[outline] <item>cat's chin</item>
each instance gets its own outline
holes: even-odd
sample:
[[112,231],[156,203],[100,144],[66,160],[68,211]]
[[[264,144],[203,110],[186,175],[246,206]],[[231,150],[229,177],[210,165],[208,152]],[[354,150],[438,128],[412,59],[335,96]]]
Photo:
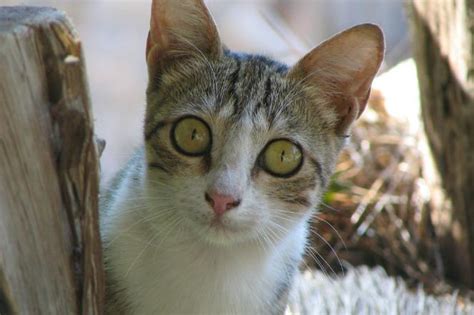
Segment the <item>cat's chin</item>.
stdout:
[[203,237],[203,240],[208,244],[212,246],[219,247],[230,247],[235,246],[246,243],[246,242],[250,240],[248,238],[243,236],[239,237],[233,236],[213,234],[214,235],[207,235]]
[[211,227],[203,236],[205,241],[212,245],[219,246],[229,246],[237,244],[242,242],[242,233],[237,232],[228,230],[229,229],[215,227]]
[[250,240],[250,233],[244,229],[239,229],[228,225],[211,223],[205,226],[201,226],[196,229],[198,233],[200,238],[206,243],[214,246],[225,247],[234,245],[242,243]]

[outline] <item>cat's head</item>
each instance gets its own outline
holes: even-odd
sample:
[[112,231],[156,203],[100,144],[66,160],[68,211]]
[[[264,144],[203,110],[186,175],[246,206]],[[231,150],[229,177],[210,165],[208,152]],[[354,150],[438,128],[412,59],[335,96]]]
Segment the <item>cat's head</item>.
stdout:
[[337,157],[352,124],[364,110],[370,91],[371,83],[382,61],[384,49],[383,34],[377,26],[366,24],[354,27],[339,34],[312,50],[291,68],[264,57],[229,52],[221,43],[216,27],[202,0],[154,0],[152,8],[151,26],[147,46],[147,60],[149,71],[145,132],[148,169],[148,194],[159,200],[159,210],[167,212],[173,220],[182,222],[205,241],[217,244],[229,244],[250,239],[273,239],[281,237],[308,217],[318,203],[333,170]]

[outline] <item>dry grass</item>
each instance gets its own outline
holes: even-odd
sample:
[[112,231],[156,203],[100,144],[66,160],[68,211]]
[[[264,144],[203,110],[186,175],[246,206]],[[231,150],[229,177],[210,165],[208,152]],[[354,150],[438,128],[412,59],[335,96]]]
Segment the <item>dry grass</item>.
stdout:
[[413,132],[405,122],[389,115],[386,110],[383,91],[373,91],[367,111],[362,117],[353,131],[352,140],[342,154],[331,186],[318,215],[313,222],[312,249],[319,254],[308,257],[307,263],[329,273],[336,273],[344,270],[343,264],[358,265],[383,266],[388,274],[402,276],[411,288],[421,284],[428,293],[439,294],[453,292],[453,288],[447,284],[443,276],[444,270],[435,234],[430,218],[430,208],[428,188],[422,175],[423,164],[421,147],[424,140],[422,132]]

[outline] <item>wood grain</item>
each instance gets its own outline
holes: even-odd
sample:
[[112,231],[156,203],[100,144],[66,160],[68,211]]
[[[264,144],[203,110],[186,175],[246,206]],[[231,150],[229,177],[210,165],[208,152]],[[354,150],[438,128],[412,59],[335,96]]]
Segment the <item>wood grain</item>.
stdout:
[[[417,65],[424,126],[442,186],[446,194],[446,200],[442,200],[435,205],[431,216],[437,234],[441,241],[441,249],[446,272],[449,278],[474,289],[474,78],[474,27],[472,22],[474,17],[474,2],[470,0],[456,0],[436,1],[414,0],[411,11],[415,58]],[[433,199],[445,199],[438,193],[433,193]]]
[[104,283],[101,250],[98,225],[98,155],[93,133],[93,121],[80,41],[64,14],[52,8],[12,7],[0,7],[0,313],[29,314],[101,314],[103,309]]

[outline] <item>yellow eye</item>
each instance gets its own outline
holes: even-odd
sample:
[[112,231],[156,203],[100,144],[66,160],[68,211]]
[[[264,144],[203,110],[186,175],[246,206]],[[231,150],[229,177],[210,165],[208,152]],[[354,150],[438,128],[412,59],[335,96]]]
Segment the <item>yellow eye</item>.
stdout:
[[171,131],[171,139],[176,149],[181,153],[191,156],[198,156],[203,155],[208,152],[211,146],[211,134],[208,126],[202,119],[195,117],[188,116],[180,119],[176,122]]
[[301,149],[299,146],[288,140],[283,139],[279,139],[271,142],[267,145],[263,152],[262,158],[261,160],[262,166],[266,171],[272,175],[280,177],[289,177],[297,172],[301,166],[303,158]]

